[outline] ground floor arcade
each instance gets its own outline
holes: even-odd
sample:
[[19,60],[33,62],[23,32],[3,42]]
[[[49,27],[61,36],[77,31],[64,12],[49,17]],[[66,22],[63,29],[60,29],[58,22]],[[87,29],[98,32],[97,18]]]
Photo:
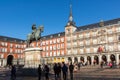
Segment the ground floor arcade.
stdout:
[[68,63],[73,62],[71,63],[76,63],[81,62],[85,64],[85,63],[89,65],[100,64],[101,60],[102,61],[106,63],[108,63],[112,61],[113,62],[116,64],[119,64],[120,62],[120,54],[118,53],[102,53],[100,54],[89,54],[75,55],[67,56],[69,55],[65,56],[51,57],[49,57],[41,58],[41,63],[45,64],[54,63],[63,62]]
[[[72,62],[73,63],[77,63],[81,62],[85,64],[86,63],[89,65],[94,65],[94,62],[96,64],[100,64],[101,60],[102,61],[106,63],[111,62],[111,61],[115,63],[117,66],[120,62],[120,53],[118,52],[114,53],[108,53],[94,54],[88,54],[74,55],[59,56],[55,57],[56,56],[52,57],[41,57],[40,61],[42,65],[43,64],[47,64],[58,63],[59,61],[59,63],[63,62],[68,63]],[[13,57],[15,56],[11,55],[8,55],[6,59],[0,59],[0,66],[6,66],[8,64],[12,64],[16,65],[20,64],[24,64],[24,60],[22,59],[17,59]]]

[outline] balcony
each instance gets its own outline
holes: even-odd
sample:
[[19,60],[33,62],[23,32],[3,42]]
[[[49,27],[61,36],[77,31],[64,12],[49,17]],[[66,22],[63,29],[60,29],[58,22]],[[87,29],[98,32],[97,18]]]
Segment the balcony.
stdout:
[[70,45],[68,48],[67,46],[67,49],[71,49]]
[[72,42],[67,40],[67,43],[71,43]]
[[73,47],[74,49],[78,47],[79,46],[75,45]]

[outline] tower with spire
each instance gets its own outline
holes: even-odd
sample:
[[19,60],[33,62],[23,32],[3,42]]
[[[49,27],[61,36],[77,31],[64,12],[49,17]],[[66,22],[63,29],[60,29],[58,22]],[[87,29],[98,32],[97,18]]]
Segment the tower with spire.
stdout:
[[[75,39],[75,35],[72,33],[76,33],[75,32],[77,28],[73,19],[72,8],[72,3],[70,3],[70,12],[68,21],[65,27],[65,31],[66,43],[65,43],[67,47],[66,50],[66,54],[68,55],[72,55],[74,52],[73,48],[74,44],[74,42],[73,42]],[[69,61],[68,60],[68,62],[69,62]]]
[[73,33],[77,28],[73,19],[72,8],[72,3],[70,3],[70,10],[69,19],[66,26],[65,27],[65,32],[67,33],[71,32],[69,33]]
[[69,20],[67,24],[67,26],[71,25],[75,26],[75,22],[73,21],[72,8],[72,4],[70,4],[70,11]]

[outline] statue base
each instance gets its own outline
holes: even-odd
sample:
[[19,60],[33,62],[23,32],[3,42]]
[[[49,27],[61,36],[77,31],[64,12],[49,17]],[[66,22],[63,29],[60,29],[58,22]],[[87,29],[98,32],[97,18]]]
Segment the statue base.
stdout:
[[24,67],[27,68],[37,68],[41,62],[41,53],[42,49],[37,47],[35,48],[26,48],[24,51],[25,63]]

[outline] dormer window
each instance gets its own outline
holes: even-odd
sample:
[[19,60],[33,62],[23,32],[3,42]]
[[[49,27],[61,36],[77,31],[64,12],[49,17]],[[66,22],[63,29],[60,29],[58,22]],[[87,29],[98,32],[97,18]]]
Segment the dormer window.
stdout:
[[120,21],[118,21],[118,24],[120,24]]
[[86,29],[89,30],[89,28]]
[[51,38],[53,38],[52,34],[50,37]]
[[5,41],[7,41],[7,38],[4,38]]
[[43,38],[46,39],[46,37]]
[[60,34],[57,35],[60,36]]
[[80,29],[80,31],[83,31],[83,29]]

